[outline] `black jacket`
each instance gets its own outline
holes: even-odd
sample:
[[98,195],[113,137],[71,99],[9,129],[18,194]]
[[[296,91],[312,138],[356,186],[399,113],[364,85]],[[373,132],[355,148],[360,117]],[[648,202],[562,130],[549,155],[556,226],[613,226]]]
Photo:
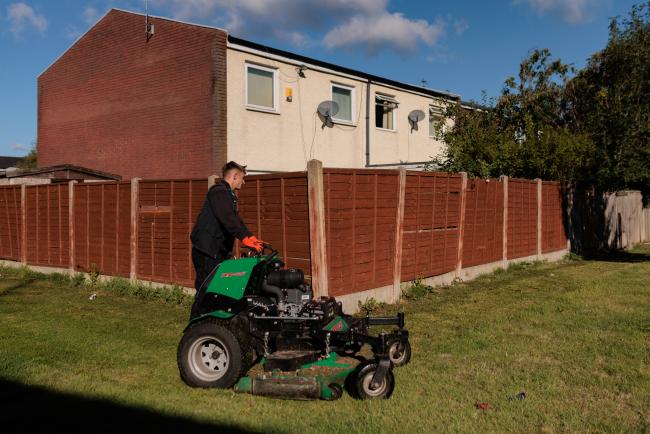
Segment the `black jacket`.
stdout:
[[207,193],[205,202],[190,236],[193,248],[215,259],[225,259],[231,254],[235,238],[242,239],[252,235],[237,213],[237,198],[227,182],[223,180],[217,184],[211,187]]

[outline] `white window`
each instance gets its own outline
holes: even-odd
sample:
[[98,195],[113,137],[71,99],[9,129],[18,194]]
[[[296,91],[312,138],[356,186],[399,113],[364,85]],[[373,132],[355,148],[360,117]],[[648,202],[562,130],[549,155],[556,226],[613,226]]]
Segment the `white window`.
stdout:
[[250,108],[271,111],[278,111],[277,82],[277,70],[256,65],[246,64],[246,106]]
[[345,123],[353,123],[354,89],[355,88],[342,85],[333,84],[331,85],[332,101],[337,103],[339,108],[337,113],[332,118],[337,121]]
[[395,115],[395,111],[399,105],[398,101],[391,96],[379,94],[376,94],[375,99],[375,119],[376,127],[378,128],[395,131],[395,126],[394,121]]
[[444,113],[442,107],[433,106],[429,106],[429,136],[433,137],[437,137],[443,132],[444,124]]

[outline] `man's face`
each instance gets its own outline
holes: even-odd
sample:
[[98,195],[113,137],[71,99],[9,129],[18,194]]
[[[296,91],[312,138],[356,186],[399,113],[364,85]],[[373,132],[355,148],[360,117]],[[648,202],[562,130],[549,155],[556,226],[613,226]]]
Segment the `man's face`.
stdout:
[[231,188],[235,191],[240,190],[245,183],[245,174],[242,172],[238,170],[234,170],[232,173],[232,179]]

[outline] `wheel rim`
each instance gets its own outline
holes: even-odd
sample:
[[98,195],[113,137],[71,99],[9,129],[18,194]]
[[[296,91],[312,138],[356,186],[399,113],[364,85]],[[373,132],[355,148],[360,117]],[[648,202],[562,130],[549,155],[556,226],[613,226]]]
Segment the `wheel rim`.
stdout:
[[394,342],[389,349],[389,357],[391,361],[392,361],[394,365],[398,365],[404,362],[407,353],[405,345],[401,344],[401,342]]
[[380,384],[376,389],[372,389],[371,386],[372,381],[375,371],[373,370],[366,374],[363,379],[362,384],[363,389],[365,394],[370,397],[376,397],[381,396],[385,393],[387,386],[387,382],[385,377]]
[[188,355],[189,361],[189,365],[196,376],[202,380],[210,382],[215,381],[224,376],[228,369],[230,360],[230,354],[225,344],[220,340],[211,336],[208,336],[197,339],[191,346]]

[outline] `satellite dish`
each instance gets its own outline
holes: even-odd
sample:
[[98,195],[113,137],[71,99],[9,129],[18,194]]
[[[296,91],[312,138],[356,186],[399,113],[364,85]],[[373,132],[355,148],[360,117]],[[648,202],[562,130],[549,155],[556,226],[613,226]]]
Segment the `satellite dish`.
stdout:
[[411,126],[411,131],[415,130],[416,132],[418,129],[418,122],[423,120],[425,118],[425,114],[424,111],[420,110],[414,110],[409,113],[408,118],[409,122]]
[[331,128],[333,125],[332,117],[338,113],[339,109],[339,105],[334,101],[323,101],[318,105],[317,109],[317,113],[320,119],[323,123],[322,128],[326,126]]

